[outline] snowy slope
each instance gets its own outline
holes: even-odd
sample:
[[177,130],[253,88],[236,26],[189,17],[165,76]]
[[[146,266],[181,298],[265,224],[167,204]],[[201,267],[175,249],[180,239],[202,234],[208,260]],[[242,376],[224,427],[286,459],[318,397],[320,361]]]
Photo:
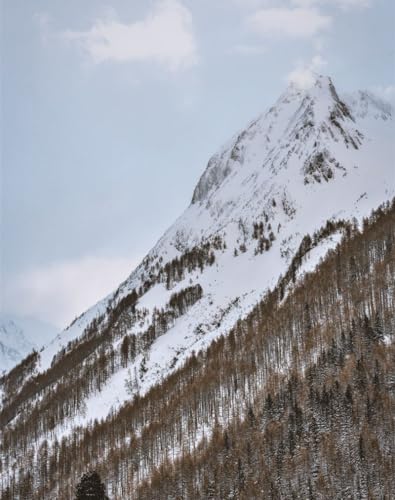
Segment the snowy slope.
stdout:
[[[88,311],[43,350],[38,369],[42,371],[50,366],[53,356],[71,340],[79,337],[94,318],[103,315],[102,323],[106,321],[106,308],[139,287],[163,265],[193,247],[218,235],[225,244],[215,251],[215,264],[186,274],[168,290],[163,282],[157,282],[138,299],[137,308],[148,312],[143,323],[132,325],[128,332],[138,335],[148,327],[154,310],[165,306],[173,293],[200,283],[204,296],[175,321],[174,325],[154,341],[148,352],[140,353],[132,365],[118,371],[107,383],[101,392],[90,394],[86,401],[85,410],[67,426],[83,424],[91,419],[103,417],[130,397],[123,381],[132,373],[139,372],[137,390],[142,394],[181,363],[190,353],[210,344],[213,339],[228,331],[238,319],[246,315],[263,295],[285,272],[304,235],[314,233],[330,219],[360,220],[380,204],[395,196],[394,149],[393,143],[394,131],[393,111],[390,106],[366,92],[360,92],[340,98],[330,79],[319,75],[312,89],[302,90],[290,85],[270,109],[253,121],[213,156],[194,191],[191,204],[151,250],[143,262],[117,290]],[[327,251],[335,246],[341,235],[336,235],[323,241],[312,251],[300,272],[311,271]],[[253,227],[262,222],[262,234],[271,247],[260,253]]]
[[25,357],[29,353],[34,349],[39,349],[53,339],[57,331],[56,327],[33,318],[25,318],[8,315],[2,315],[0,318],[0,373],[9,370]]

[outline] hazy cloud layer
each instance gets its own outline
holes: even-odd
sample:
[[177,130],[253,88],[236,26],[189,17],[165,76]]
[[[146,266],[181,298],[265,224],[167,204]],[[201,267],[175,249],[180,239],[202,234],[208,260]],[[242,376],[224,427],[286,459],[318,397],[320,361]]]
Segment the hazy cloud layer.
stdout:
[[386,86],[376,86],[372,88],[372,91],[380,97],[385,100],[388,101],[395,107],[395,85],[388,85]]
[[44,318],[58,327],[65,327],[78,315],[101,299],[118,286],[130,273],[135,267],[138,262],[131,259],[121,258],[107,258],[88,257],[77,260],[54,263],[47,267],[31,270],[16,277],[10,286],[5,297],[5,310],[22,315]]

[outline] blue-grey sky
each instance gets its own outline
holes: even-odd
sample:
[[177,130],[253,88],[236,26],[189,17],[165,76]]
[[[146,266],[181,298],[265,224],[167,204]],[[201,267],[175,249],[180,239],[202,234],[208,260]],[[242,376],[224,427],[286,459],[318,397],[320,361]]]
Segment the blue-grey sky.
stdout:
[[389,99],[395,99],[394,50],[395,1],[391,0],[125,0],[67,0],[2,0],[1,83],[2,169],[1,287],[3,312],[32,315],[62,326],[122,281],[190,201],[192,191],[209,158],[221,144],[274,101],[292,78],[304,86],[314,71],[330,74],[339,89],[371,88]]

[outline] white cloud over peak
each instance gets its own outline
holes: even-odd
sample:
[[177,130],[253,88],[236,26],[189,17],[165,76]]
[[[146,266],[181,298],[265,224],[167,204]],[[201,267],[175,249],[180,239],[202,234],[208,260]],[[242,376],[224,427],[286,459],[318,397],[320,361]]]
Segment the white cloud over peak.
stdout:
[[288,83],[292,83],[298,87],[303,89],[307,89],[313,86],[315,80],[316,74],[320,72],[327,64],[327,61],[319,55],[315,55],[309,63],[297,63],[296,68],[289,73],[286,78]]
[[395,107],[395,84],[392,84],[388,85],[379,85],[372,88],[372,91],[381,98],[389,102]]
[[198,60],[198,54],[197,43],[194,35],[191,11],[183,5],[180,0],[159,0],[144,19],[128,24],[109,18],[96,20],[89,30],[79,32],[70,30],[63,33],[63,38],[79,47],[97,64],[109,61],[119,62],[148,61],[157,63],[172,71],[176,71],[188,68],[196,64]]
[[309,38],[330,27],[332,21],[331,17],[322,13],[314,8],[295,7],[297,8],[273,7],[275,8],[263,8],[258,10],[247,18],[247,24],[253,32],[264,37],[276,37],[281,38],[285,37],[292,38]]

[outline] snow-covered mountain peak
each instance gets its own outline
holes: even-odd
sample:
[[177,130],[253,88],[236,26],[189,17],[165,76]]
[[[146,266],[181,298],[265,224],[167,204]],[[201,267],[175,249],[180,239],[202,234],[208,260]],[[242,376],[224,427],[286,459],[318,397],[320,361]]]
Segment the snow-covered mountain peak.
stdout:
[[303,86],[298,85],[295,81],[290,81],[283,94],[281,95],[279,100],[290,101],[295,100],[299,101],[308,96],[313,99],[319,100],[331,98],[338,99],[337,93],[331,78],[328,76],[319,74],[315,74],[311,85]]
[[[111,350],[118,352],[124,335],[137,339],[136,357],[130,366],[118,367],[100,392],[86,395],[86,413],[81,413],[76,422],[84,424],[91,418],[105,416],[130,396],[123,382],[131,373],[137,383],[133,385],[142,394],[183,362],[193,351],[197,352],[219,336],[228,332],[238,319],[244,317],[271,287],[275,286],[281,276],[285,275],[308,233],[313,245],[304,252],[300,269],[294,271],[294,280],[303,272],[313,270],[321,257],[340,240],[347,221],[356,217],[359,221],[382,203],[395,195],[393,132],[393,119],[384,106],[360,92],[351,99],[342,99],[329,78],[321,76],[311,88],[302,90],[290,86],[270,108],[237,134],[212,157],[194,191],[192,202],[118,289],[91,308],[57,337],[40,353],[37,370],[43,372],[84,343],[82,352],[90,346],[90,342],[111,338]],[[81,359],[81,363],[95,362],[94,355],[88,360]],[[367,102],[368,112],[361,116]]]
[[[313,86],[308,89],[300,89],[291,83],[273,106],[251,123],[210,159],[207,167],[194,191],[192,204],[208,201],[223,182],[239,170],[247,171],[247,164],[255,163],[251,156],[263,158],[261,166],[269,165],[273,172],[292,165],[289,161],[290,156],[296,155],[307,171],[316,168],[316,164],[333,161],[334,153],[340,143],[347,149],[360,149],[364,136],[356,122],[351,109],[339,96],[330,77],[318,76]],[[331,176],[330,167],[327,165],[322,168],[324,176]]]
[[349,120],[354,121],[350,111],[345,104],[340,98],[331,79],[331,78],[321,75],[317,77],[313,86],[302,91],[294,92],[292,87],[287,89],[286,94],[292,96],[300,105],[300,111],[298,116],[308,113],[313,120],[315,125],[319,125],[328,120],[334,121],[334,119]]

